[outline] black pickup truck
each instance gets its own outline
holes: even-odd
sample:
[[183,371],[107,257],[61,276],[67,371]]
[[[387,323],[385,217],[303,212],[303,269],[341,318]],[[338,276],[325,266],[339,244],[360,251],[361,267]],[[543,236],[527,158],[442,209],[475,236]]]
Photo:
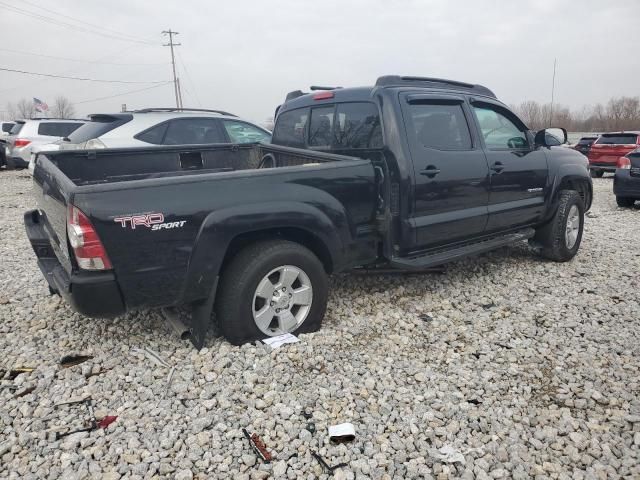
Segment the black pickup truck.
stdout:
[[528,239],[544,256],[555,261],[568,261],[579,251],[585,212],[591,205],[592,185],[584,155],[559,145],[566,142],[566,132],[560,129],[532,132],[486,87],[441,79],[389,76],[379,78],[373,88],[317,89],[308,94],[293,91],[278,109],[272,144],[199,146],[52,152],[39,155],[33,173],[38,208],[25,214],[26,230],[51,291],[60,294],[78,311],[91,317],[110,317],[132,309],[178,305],[191,310],[192,342],[200,348],[213,318],[226,338],[235,344],[274,335],[318,330],[327,302],[327,275],[356,267],[418,270]]

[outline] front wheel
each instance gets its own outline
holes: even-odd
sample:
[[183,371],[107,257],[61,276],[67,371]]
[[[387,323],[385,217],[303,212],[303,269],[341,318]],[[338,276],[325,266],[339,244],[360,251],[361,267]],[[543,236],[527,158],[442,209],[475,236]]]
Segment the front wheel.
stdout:
[[550,222],[536,231],[535,240],[542,245],[541,253],[545,257],[558,262],[565,262],[570,260],[577,254],[582,238],[584,226],[584,204],[582,198],[575,190],[562,190],[560,194],[557,211]]
[[619,207],[628,208],[633,206],[635,202],[635,199],[633,198],[616,196],[616,200],[617,204]]
[[289,333],[301,333],[319,330],[325,312],[328,293],[328,281],[323,265],[311,251],[297,243],[281,240],[274,240],[256,243],[242,250],[231,262],[223,274],[216,302],[216,316],[221,332],[230,343],[238,345],[252,340]]

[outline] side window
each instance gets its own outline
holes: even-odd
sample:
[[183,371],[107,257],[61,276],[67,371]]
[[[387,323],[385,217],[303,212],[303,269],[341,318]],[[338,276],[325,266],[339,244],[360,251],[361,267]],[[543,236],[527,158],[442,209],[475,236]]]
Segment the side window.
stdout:
[[362,103],[345,103],[337,105],[334,134],[335,139],[334,144],[335,148],[380,148],[383,146],[381,125],[378,110],[374,104],[361,102]]
[[41,122],[38,127],[38,135],[60,137],[66,137],[81,126],[83,125],[82,123],[62,122]]
[[334,105],[327,107],[312,108],[311,115],[308,145],[312,147],[330,147],[332,143],[333,126],[334,116]]
[[164,136],[170,122],[165,122],[150,128],[134,137],[139,140],[145,142],[158,145],[162,143]]
[[488,149],[508,149],[527,148],[528,144],[527,137],[523,130],[499,110],[489,106],[480,106],[474,105],[473,109],[479,125],[480,131],[484,139],[485,144]]
[[306,132],[309,112],[306,108],[284,112],[278,115],[272,138],[272,143],[287,146],[305,148]]
[[205,144],[220,143],[224,143],[224,141],[218,127],[217,120],[204,118],[191,118],[189,119],[177,119],[170,121],[166,133],[163,144],[168,145]]
[[442,150],[471,150],[472,144],[469,129],[462,107],[459,103],[434,103],[412,103],[409,108],[411,119],[417,142],[426,147]]
[[243,143],[268,142],[270,137],[268,133],[254,126],[244,122],[227,120],[223,120],[224,127],[231,141],[231,142],[241,144]]

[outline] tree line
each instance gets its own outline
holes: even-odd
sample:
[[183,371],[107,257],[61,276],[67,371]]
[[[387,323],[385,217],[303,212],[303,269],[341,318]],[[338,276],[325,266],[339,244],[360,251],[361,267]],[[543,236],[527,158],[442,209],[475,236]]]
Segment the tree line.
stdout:
[[640,97],[613,97],[605,104],[598,104],[583,107],[577,111],[555,103],[552,108],[551,103],[541,104],[535,101],[525,101],[519,104],[510,106],[514,111],[531,129],[536,130],[551,126],[564,128],[568,131],[577,132],[600,132],[630,130],[640,130]]
[[32,99],[23,98],[15,102],[6,103],[5,116],[8,120],[25,119],[34,118],[38,116],[42,116],[58,118],[73,118],[76,114],[75,108],[72,102],[66,96],[60,95],[55,98],[53,105],[49,105],[49,110],[45,112],[38,111]]

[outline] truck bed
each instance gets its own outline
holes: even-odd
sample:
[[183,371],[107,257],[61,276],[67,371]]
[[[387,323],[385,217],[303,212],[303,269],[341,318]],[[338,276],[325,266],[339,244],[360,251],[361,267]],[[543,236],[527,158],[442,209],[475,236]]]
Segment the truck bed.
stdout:
[[[38,209],[28,213],[25,219],[40,265],[54,290],[71,293],[74,282],[104,279],[110,285],[116,283],[124,310],[174,305],[200,300],[208,296],[224,259],[224,253],[235,239],[255,229],[306,233],[331,246],[332,264],[336,271],[361,262],[361,256],[376,258],[373,241],[377,192],[374,169],[370,160],[264,144],[226,145],[51,152],[39,155],[34,170],[34,193]],[[91,221],[108,254],[113,271],[88,275],[79,270],[67,240],[67,217],[70,204],[80,209]],[[162,225],[132,224],[131,217],[162,219]],[[269,165],[260,165],[266,155],[268,160]]]

